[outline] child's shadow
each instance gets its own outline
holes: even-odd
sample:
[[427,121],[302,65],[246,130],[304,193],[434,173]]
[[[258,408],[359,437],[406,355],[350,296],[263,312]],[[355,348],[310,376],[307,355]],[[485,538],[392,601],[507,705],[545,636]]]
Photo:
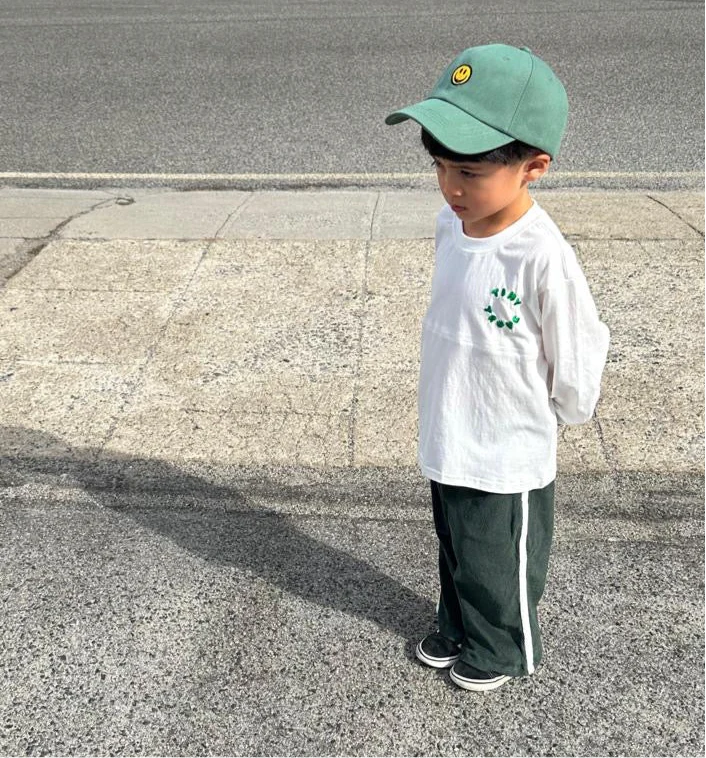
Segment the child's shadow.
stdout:
[[[86,491],[101,506],[119,512],[143,527],[164,536],[191,553],[213,563],[234,566],[260,576],[270,583],[311,603],[372,621],[407,640],[407,655],[413,656],[412,642],[435,620],[433,603],[363,559],[299,530],[293,518],[261,504],[293,501],[300,505],[309,500],[350,500],[351,505],[365,499],[382,499],[381,508],[404,497],[423,497],[424,489],[413,483],[402,496],[397,491],[400,482],[386,482],[384,472],[366,482],[362,472],[338,473],[338,482],[325,481],[298,487],[285,484],[286,472],[278,471],[276,480],[265,470],[235,470],[224,486],[187,473],[167,462],[127,456],[98,456],[98,450],[87,448],[69,449],[54,436],[16,427],[0,427],[0,445],[9,453],[0,464],[0,487],[44,480],[55,485],[68,482]],[[306,522],[310,532],[325,534],[333,542],[350,524],[350,519],[315,516]],[[409,559],[409,545],[385,541],[385,552],[392,543],[403,566]],[[375,553],[372,544],[364,552]]]

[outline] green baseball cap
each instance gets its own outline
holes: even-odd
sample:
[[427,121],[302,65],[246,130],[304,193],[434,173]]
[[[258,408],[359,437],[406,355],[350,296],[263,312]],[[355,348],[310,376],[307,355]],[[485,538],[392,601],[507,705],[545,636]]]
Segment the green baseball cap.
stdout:
[[516,139],[544,151],[552,157],[557,155],[565,128],[568,114],[568,99],[563,85],[548,65],[526,48],[516,48],[501,43],[467,48],[450,64],[425,100],[392,113],[385,120],[390,126],[412,118],[450,151],[470,155],[493,150]]

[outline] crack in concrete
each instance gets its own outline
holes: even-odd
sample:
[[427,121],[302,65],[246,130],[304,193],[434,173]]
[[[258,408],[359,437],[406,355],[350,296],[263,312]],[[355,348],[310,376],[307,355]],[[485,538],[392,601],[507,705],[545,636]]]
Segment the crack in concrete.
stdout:
[[665,208],[678,218],[679,220],[697,233],[700,237],[704,238],[704,233],[681,215],[671,207],[663,202],[658,198],[648,193],[647,192],[646,197],[652,201]]
[[246,197],[235,210],[231,212],[223,223],[216,232],[213,239],[222,239],[220,236],[223,231],[231,221],[239,216],[243,211],[252,201],[256,193],[253,192]]
[[4,288],[10,280],[23,270],[46,246],[58,239],[61,231],[69,224],[73,221],[98,209],[112,203],[116,203],[122,199],[133,199],[111,194],[109,198],[98,202],[89,207],[78,212],[70,216],[62,221],[47,234],[44,237],[28,239],[27,243],[31,246],[20,254],[21,258],[16,267],[10,270],[0,283],[0,289]]
[[377,195],[375,205],[372,212],[370,221],[369,236],[369,241],[373,241],[375,239],[376,223],[378,220],[377,216],[378,216],[379,209],[382,204],[383,193],[378,191]]

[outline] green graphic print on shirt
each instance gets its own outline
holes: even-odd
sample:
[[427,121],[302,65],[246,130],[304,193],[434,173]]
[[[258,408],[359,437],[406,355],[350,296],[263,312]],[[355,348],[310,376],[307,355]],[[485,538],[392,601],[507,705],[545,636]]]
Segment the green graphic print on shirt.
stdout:
[[[520,323],[520,317],[514,315],[508,320],[499,319],[494,310],[492,302],[483,310],[489,314],[487,322],[493,323],[499,328],[505,328],[512,332],[516,324]],[[507,301],[514,307],[521,305],[521,298],[513,291],[507,291],[506,288],[499,288],[497,287],[492,289],[490,294],[496,299],[503,299]]]

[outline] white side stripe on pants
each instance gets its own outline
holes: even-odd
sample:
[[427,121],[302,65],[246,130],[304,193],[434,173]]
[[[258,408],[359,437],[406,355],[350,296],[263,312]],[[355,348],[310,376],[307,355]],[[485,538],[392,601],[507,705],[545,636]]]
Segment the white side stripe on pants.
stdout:
[[522,522],[519,546],[519,579],[520,609],[527,668],[529,675],[534,672],[534,660],[532,633],[530,622],[528,597],[527,576],[527,547],[529,512],[529,493],[525,491],[522,495]]

